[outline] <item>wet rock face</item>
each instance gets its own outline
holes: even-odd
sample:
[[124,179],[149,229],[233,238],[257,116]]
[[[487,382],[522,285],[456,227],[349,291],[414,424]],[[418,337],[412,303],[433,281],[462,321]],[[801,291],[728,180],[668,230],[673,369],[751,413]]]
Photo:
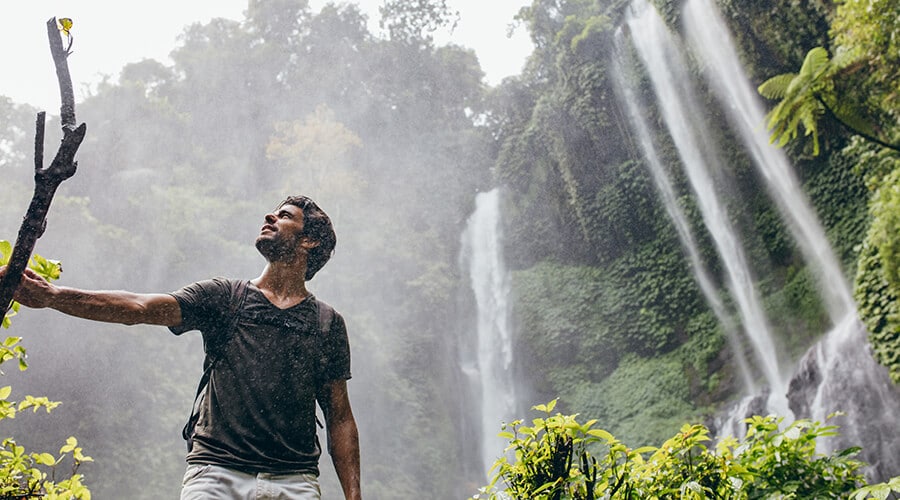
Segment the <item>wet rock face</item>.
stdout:
[[[839,426],[839,435],[821,441],[820,452],[837,451],[856,446],[863,447],[859,458],[870,465],[867,474],[870,481],[884,481],[900,473],[900,388],[891,383],[885,368],[875,362],[868,348],[865,331],[859,321],[852,321],[835,328],[805,354],[789,384],[788,397],[790,407],[796,418],[810,419]],[[843,413],[829,419],[836,412]]]
[[822,382],[822,377],[818,365],[817,349],[814,347],[807,352],[799,362],[797,371],[793,378],[789,382],[787,395],[790,409],[799,418],[807,418],[811,414],[811,410],[818,388]]
[[[886,369],[873,360],[866,339],[866,332],[856,318],[848,318],[808,350],[798,363],[787,387],[788,405],[795,419],[806,419],[838,426],[838,436],[819,438],[819,453],[831,453],[854,447],[863,448],[857,458],[870,465],[865,470],[869,483],[882,482],[900,474],[900,388],[891,382]],[[709,425],[713,434],[722,437],[727,435],[742,436],[745,430],[742,420],[750,416],[772,413],[768,408],[769,390],[764,388],[760,393],[746,397],[729,408]]]

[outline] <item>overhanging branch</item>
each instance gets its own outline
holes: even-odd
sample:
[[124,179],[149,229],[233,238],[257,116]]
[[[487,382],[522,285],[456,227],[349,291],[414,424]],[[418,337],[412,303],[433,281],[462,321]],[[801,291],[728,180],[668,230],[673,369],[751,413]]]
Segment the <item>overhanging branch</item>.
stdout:
[[56,18],[52,18],[46,22],[51,55],[55,64],[61,99],[60,115],[62,124],[63,138],[55,156],[49,167],[43,169],[44,113],[38,113],[36,122],[35,143],[35,185],[33,197],[19,230],[14,249],[5,274],[0,281],[0,304],[5,315],[12,302],[14,293],[20,282],[37,240],[42,235],[46,225],[46,216],[55,193],[60,184],[74,174],[77,166],[74,157],[85,135],[86,127],[84,123],[76,127],[73,89],[67,62],[68,52],[63,48]]

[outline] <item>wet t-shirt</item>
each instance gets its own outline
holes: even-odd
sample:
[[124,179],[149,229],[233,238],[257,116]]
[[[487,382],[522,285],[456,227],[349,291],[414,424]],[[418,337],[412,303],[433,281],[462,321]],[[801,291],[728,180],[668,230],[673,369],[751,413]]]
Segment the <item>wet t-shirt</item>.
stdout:
[[[280,309],[273,305],[257,287],[248,283],[246,297],[235,327],[220,353],[201,402],[191,450],[187,456],[187,463],[220,465],[248,472],[318,472],[317,464],[321,452],[316,433],[316,389],[323,382],[350,378],[350,352],[344,319],[335,313],[328,332],[321,332],[318,323],[318,302],[311,296],[293,307]],[[182,325],[170,328],[176,336],[190,330],[201,330],[205,346],[217,343],[229,323],[232,296],[236,293],[237,280],[213,279],[192,284],[172,293],[181,307]]]

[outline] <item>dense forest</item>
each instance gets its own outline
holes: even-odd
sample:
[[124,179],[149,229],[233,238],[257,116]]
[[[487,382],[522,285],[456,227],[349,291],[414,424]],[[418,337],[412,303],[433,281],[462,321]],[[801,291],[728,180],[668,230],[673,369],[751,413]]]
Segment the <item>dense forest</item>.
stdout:
[[[242,22],[219,19],[186,27],[169,65],[153,60],[134,61],[78,104],[78,118],[89,124],[76,175],[61,187],[36,252],[63,262],[63,285],[162,293],[211,276],[255,278],[263,263],[251,244],[266,213],[287,194],[309,194],[333,217],[339,239],[335,256],[309,287],[347,317],[354,362],[350,393],[360,428],[364,494],[369,499],[466,498],[486,481],[471,422],[479,410],[458,366],[461,333],[473,328],[474,308],[459,261],[460,238],[478,193],[501,187],[505,259],[511,275],[517,382],[523,410],[558,397],[560,408],[591,417],[631,446],[660,442],[686,422],[709,422],[745,394],[735,347],[701,289],[639,147],[616,83],[615,53],[635,7],[625,0],[534,0],[516,19],[530,34],[535,48],[522,74],[488,87],[472,49],[435,43],[432,31],[454,19],[444,2],[385,1],[379,35],[368,31],[366,18],[353,3],[330,4],[314,12],[304,0],[251,0]],[[900,2],[719,0],[718,5],[736,40],[740,62],[754,88],[774,76],[799,72],[811,49],[822,46],[835,57],[819,86],[807,91],[806,117],[795,119],[785,149],[852,289],[876,359],[900,381],[900,254],[900,154],[849,130],[831,109],[853,109],[872,136],[900,144]],[[5,433],[27,447],[55,449],[72,434],[96,462],[81,467],[95,498],[161,498],[178,496],[184,447],[179,434],[202,368],[200,335],[171,336],[165,329],[93,324],[45,311],[21,311],[9,331],[24,338],[31,367],[24,373],[6,372],[15,399],[36,393],[64,403],[49,415],[26,415],[2,422]],[[816,292],[816,278],[726,116],[705,83],[698,96],[724,158],[718,166],[731,222],[740,230],[763,307],[773,327],[783,370],[790,370],[831,326],[828,306]],[[12,239],[30,198],[34,108],[0,97],[1,239]],[[698,233],[699,258],[720,290],[728,287],[712,234]],[[655,0],[652,6],[673,34],[688,30],[680,1]],[[626,87],[649,102],[653,92],[650,78],[638,70],[627,74]],[[691,196],[680,194],[677,201],[692,226],[703,226],[701,209]],[[679,164],[674,142],[658,138],[663,164]],[[323,458],[324,499],[341,491]],[[651,105],[651,130],[661,138],[663,114]],[[671,170],[678,193],[690,192],[685,174]],[[702,83],[703,63],[690,59],[686,69]]]

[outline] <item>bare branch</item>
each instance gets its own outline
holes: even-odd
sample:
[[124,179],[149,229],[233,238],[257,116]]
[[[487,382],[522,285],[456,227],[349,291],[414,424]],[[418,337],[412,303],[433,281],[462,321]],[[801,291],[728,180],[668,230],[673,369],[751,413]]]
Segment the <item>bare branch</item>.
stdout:
[[0,304],[4,313],[8,311],[14,296],[37,240],[43,233],[46,226],[46,216],[55,193],[60,184],[74,174],[77,166],[74,157],[85,135],[86,123],[75,127],[74,94],[67,62],[68,52],[63,48],[56,19],[52,18],[46,23],[50,48],[56,69],[61,98],[61,117],[63,136],[60,146],[49,168],[43,169],[43,149],[45,112],[38,113],[36,124],[35,143],[35,185],[33,197],[19,230],[15,246],[5,274],[0,281]]
[[68,53],[63,46],[56,18],[51,18],[46,25],[50,47],[56,69],[57,79],[59,83],[61,102],[60,115],[63,129],[71,129],[75,128],[74,92],[67,62]]

